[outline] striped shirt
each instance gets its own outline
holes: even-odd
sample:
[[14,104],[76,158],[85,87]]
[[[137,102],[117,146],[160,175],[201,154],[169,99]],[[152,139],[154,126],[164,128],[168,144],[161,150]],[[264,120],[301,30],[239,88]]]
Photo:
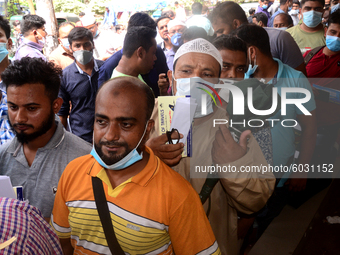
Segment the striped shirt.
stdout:
[[117,240],[126,254],[220,254],[217,243],[197,194],[187,181],[157,158],[147,146],[146,150],[150,155],[149,161],[143,170],[133,177],[113,189],[105,171],[90,154],[74,160],[66,168],[60,180],[51,219],[51,224],[60,238],[71,238],[71,242],[74,249],[74,254],[110,254],[95,204],[92,187],[91,177],[96,176],[102,180]]
[[40,211],[27,203],[15,199],[0,197],[0,243],[3,243],[15,236],[16,240],[0,252],[2,254],[55,254],[59,255],[63,254],[58,237],[48,223],[44,219]]

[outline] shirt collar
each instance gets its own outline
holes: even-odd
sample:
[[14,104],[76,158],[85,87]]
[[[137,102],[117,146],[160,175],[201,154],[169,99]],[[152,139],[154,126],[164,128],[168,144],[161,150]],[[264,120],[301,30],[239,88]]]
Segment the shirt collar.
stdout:
[[[57,127],[55,132],[50,140],[44,147],[38,149],[41,150],[47,150],[55,148],[59,146],[64,139],[65,136],[65,132],[64,128],[59,119],[59,117],[56,117],[55,120]],[[9,146],[7,151],[10,153],[14,153],[19,151],[19,149],[22,145],[17,139],[16,137],[15,137]],[[12,155],[15,156],[17,155]]]
[[44,46],[41,45],[37,43],[31,41],[25,38],[23,40],[23,44],[25,44],[37,49],[40,51],[42,51],[44,47]]
[[[137,175],[133,176],[131,182],[141,186],[147,186],[150,181],[155,175],[159,167],[160,163],[160,159],[154,155],[153,151],[149,148],[150,147],[145,146],[145,150],[149,155],[149,159],[147,164],[142,171],[137,174]],[[87,174],[93,177],[96,177],[103,168],[92,156],[93,162],[90,166],[87,172]],[[108,170],[111,171],[115,171],[113,170]]]
[[[94,60],[94,69],[96,73],[97,71],[98,73],[99,69],[98,65],[95,59]],[[75,60],[74,64],[75,63],[77,69],[80,74],[84,74],[84,72],[77,64]]]

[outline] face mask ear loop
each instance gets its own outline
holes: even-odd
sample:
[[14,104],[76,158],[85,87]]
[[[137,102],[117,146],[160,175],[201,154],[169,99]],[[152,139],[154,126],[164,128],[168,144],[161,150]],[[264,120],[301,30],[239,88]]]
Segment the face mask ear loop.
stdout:
[[137,149],[138,148],[140,144],[143,139],[147,129],[147,126],[149,122],[149,120],[148,120],[145,127],[143,134],[136,147],[134,148]]
[[172,79],[172,84],[171,89],[173,97],[175,95],[174,92],[174,84],[175,80],[176,82],[178,81],[174,78],[174,74],[173,72]]

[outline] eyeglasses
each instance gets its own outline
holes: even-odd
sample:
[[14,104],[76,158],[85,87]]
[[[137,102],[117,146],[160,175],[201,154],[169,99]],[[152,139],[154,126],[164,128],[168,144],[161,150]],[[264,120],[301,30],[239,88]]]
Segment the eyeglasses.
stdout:
[[[178,130],[174,128],[170,131],[167,131],[166,133],[169,144],[178,144],[180,139],[180,135]],[[171,138],[172,134],[173,133],[177,133],[178,137],[178,138],[173,139]],[[175,143],[172,142],[175,141]],[[176,141],[177,139],[177,143]]]

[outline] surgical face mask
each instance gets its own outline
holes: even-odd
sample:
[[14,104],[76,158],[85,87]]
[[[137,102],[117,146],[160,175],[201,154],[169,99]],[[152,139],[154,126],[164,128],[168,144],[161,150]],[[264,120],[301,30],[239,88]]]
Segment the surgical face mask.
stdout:
[[294,9],[290,11],[291,16],[292,15],[296,15],[299,14],[299,10],[298,9]]
[[337,4],[331,7],[331,14],[337,10],[339,9],[340,5],[340,3]]
[[340,51],[340,38],[335,36],[326,35],[326,45],[328,49],[334,52],[336,52]]
[[62,43],[62,44],[65,48],[69,50],[70,46],[68,39],[69,38],[62,38],[64,39],[60,39]]
[[145,127],[145,129],[142,136],[137,145],[133,150],[122,159],[115,163],[111,165],[106,165],[97,153],[95,148],[94,145],[90,154],[94,157],[99,164],[103,167],[110,170],[119,170],[124,169],[139,161],[143,159],[143,153],[139,154],[137,150],[138,147],[143,139],[147,129],[148,121]]
[[310,28],[314,28],[320,24],[322,20],[322,12],[317,12],[313,10],[312,11],[304,12],[303,15],[303,21],[306,26]]
[[251,77],[255,72],[258,66],[257,64],[256,66],[256,55],[254,61],[254,66],[252,66],[251,61],[250,49],[249,48],[248,54],[249,62],[249,66],[247,72],[245,74],[244,79],[248,79],[251,78]]
[[74,57],[80,64],[85,65],[91,61],[93,57],[93,53],[90,51],[84,50],[81,50],[73,52],[73,55]]
[[269,7],[267,5],[263,5],[262,7],[263,9],[267,9]]
[[291,11],[292,9],[292,7],[288,7],[288,11]]
[[99,31],[98,28],[94,37],[95,38],[99,35]]
[[171,41],[172,45],[176,47],[180,47],[183,44],[182,35],[181,33],[177,33],[175,34],[171,37]]
[[7,44],[8,43],[0,43],[0,61],[1,63],[8,54],[7,45]]
[[38,39],[38,44],[44,47],[44,46],[46,42],[45,36],[44,38],[37,30],[37,33],[43,38],[39,40]]
[[283,30],[287,30],[289,28],[287,27],[281,27],[277,29]]
[[[195,99],[196,99],[197,107],[194,116],[194,118],[198,118],[203,117],[212,113],[213,109],[212,104],[213,100],[210,95],[207,94],[204,90],[211,90],[207,87],[210,86],[214,88],[215,86],[216,85],[206,81],[199,77],[194,77],[190,78],[183,78],[177,79],[173,78],[176,83],[177,93],[176,91],[176,96],[189,96]],[[206,100],[206,114],[202,114],[202,94],[205,94]]]

